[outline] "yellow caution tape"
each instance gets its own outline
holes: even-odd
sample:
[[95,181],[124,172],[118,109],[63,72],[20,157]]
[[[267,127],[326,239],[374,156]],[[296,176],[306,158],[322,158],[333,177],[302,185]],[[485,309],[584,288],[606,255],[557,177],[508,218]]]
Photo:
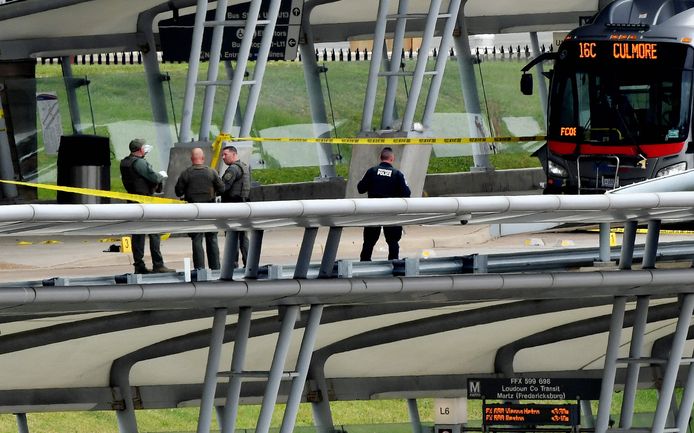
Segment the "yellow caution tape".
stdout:
[[2,108],[0,108],[0,119],[4,118],[4,112]]
[[116,238],[113,237],[109,238],[102,238],[98,240],[98,242],[103,243],[109,243],[116,242],[120,241],[121,238]]
[[[680,234],[685,235],[694,235],[694,230],[676,230],[662,229],[658,232],[661,234],[672,235],[676,235]],[[624,234],[624,228],[611,228],[611,234],[619,233]],[[637,234],[648,234],[648,229],[644,228],[638,229],[636,231]],[[591,229],[587,231],[595,232],[599,232],[599,229]]]
[[24,246],[31,245],[34,243],[27,241],[19,241],[18,240],[17,245]]
[[[232,141],[273,142],[287,142],[291,143],[296,142],[339,144],[374,145],[436,144],[462,144],[492,142],[519,142],[538,141],[545,140],[547,136],[522,136],[474,137],[425,138],[285,138],[249,137],[231,137],[227,134],[220,134],[227,136],[223,140]],[[215,145],[220,138],[218,136]]]
[[73,193],[84,195],[116,199],[148,204],[178,204],[185,203],[185,201],[161,197],[140,195],[120,192],[108,191],[93,189],[62,186],[15,181],[5,180],[0,180],[0,182],[43,189]]
[[41,244],[48,245],[54,244],[58,244],[61,243],[60,241],[56,240],[44,240],[46,241],[41,241]]
[[[658,232],[661,234],[665,234],[672,235],[681,234],[690,235],[694,234],[694,231],[688,230],[676,230],[662,229]],[[638,234],[648,234],[648,229],[637,229],[636,232]],[[616,228],[611,230],[612,232],[617,233],[624,233],[624,228]]]
[[222,143],[225,141],[232,141],[232,137],[228,134],[224,133],[220,133],[216,138],[212,146],[212,158],[210,163],[210,167],[215,168],[217,167],[222,149]]

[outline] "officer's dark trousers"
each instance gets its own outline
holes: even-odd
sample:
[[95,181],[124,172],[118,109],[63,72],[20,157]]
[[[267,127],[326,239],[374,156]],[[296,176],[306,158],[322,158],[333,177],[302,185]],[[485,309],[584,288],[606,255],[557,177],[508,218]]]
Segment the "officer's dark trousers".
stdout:
[[[205,250],[206,249],[209,268],[215,270],[220,269],[219,249],[218,247],[217,232],[207,232],[205,233],[191,233],[188,235],[192,238],[193,264],[195,269],[205,269]],[[204,250],[202,245],[203,237],[205,240],[205,248]]]
[[[247,261],[247,257],[249,245],[249,238],[246,231],[228,231],[226,236],[237,236],[238,238],[237,244],[238,246],[237,250],[231,252],[231,259],[234,265],[234,269],[238,267],[238,256],[239,250],[241,251],[242,259],[245,268]],[[225,254],[229,254],[226,251]]]
[[[360,257],[360,261],[371,261],[373,249],[380,236],[381,228],[380,226],[369,226],[364,227],[363,236],[363,245]],[[385,226],[383,230],[389,251],[388,256],[388,260],[399,259],[399,241],[402,236],[402,226]]]
[[145,264],[143,260],[145,251],[145,236],[149,237],[150,254],[152,258],[153,266],[155,268],[164,266],[164,261],[160,249],[160,234],[151,234],[147,235],[141,234],[133,234],[131,237],[132,250],[133,254],[134,266],[137,268],[144,268]]

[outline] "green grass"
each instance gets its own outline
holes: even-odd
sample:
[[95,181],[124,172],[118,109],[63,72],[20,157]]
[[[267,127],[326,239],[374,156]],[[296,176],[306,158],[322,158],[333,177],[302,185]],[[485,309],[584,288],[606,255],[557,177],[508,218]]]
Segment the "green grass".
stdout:
[[[73,65],[73,75],[78,78],[87,78],[91,85],[79,87],[77,93],[84,133],[94,133],[93,123],[98,135],[112,135],[107,126],[120,122],[151,121],[150,103],[142,65]],[[270,62],[267,68],[259,101],[254,120],[254,131],[280,126],[312,123],[301,64],[297,62]],[[522,96],[517,88],[523,61],[489,61],[475,67],[476,74],[483,77],[484,88],[480,85],[479,92],[485,117],[488,111],[496,134],[509,134],[500,118],[507,116],[530,116],[543,123],[539,98]],[[326,102],[333,101],[327,109],[330,122],[334,116],[337,137],[354,137],[360,130],[364,95],[368,74],[369,62],[327,62],[328,72],[320,77]],[[262,184],[287,183],[310,181],[320,174],[317,166],[279,167],[277,157],[264,152],[263,156],[269,168],[254,170],[254,179]],[[162,64],[161,71],[172,78],[164,85],[170,121],[180,121],[184,87],[187,71],[187,64]],[[465,111],[456,61],[449,59],[437,105],[437,113],[456,113]],[[56,91],[60,102],[64,133],[71,133],[71,129],[67,99],[59,65],[37,65],[37,91]],[[540,166],[538,162],[517,146],[509,151],[491,156],[492,165],[498,169],[530,167]],[[445,158],[431,157],[428,173],[439,173],[467,171],[472,163],[470,155]],[[111,190],[123,191],[117,162],[125,155],[123,150],[113,149],[111,172]],[[228,90],[220,86],[216,94],[213,124],[221,125]],[[341,146],[338,152],[345,157],[336,167],[339,176],[348,177],[350,146]],[[411,81],[399,81],[397,104],[398,112],[403,113],[406,98],[405,89],[411,90]],[[193,131],[198,131],[203,97],[202,89],[198,89],[193,117]],[[56,158],[39,151],[39,163],[41,167],[54,165]],[[380,78],[376,106],[382,105],[385,89],[385,80]],[[40,191],[40,199],[51,199],[55,197],[52,191]],[[418,105],[416,118],[421,117],[425,99],[422,95]],[[373,127],[380,126],[380,110],[375,109]],[[245,107],[247,89],[243,89],[241,100],[242,112]],[[112,136],[112,142],[128,140],[132,137]],[[415,62],[406,60],[406,70],[412,70]],[[423,87],[424,91],[428,88],[431,78],[427,75]],[[206,65],[202,65],[200,76],[206,74]],[[136,127],[127,134],[138,135]],[[222,66],[219,77],[224,77],[225,72]],[[39,133],[39,146],[43,139]],[[433,60],[428,67],[433,68]]]
[[[402,400],[373,400],[371,401],[343,402],[331,402],[333,421],[337,428],[343,427],[351,433],[375,433],[380,431],[373,425],[388,424],[387,433],[407,433],[411,431],[406,402]],[[45,433],[118,433],[116,417],[114,412],[100,411],[90,412],[64,412],[33,414],[27,414],[30,431]],[[182,409],[144,410],[136,412],[140,432],[195,432],[197,425],[198,408],[184,408]],[[241,429],[248,429],[252,431],[256,423],[260,409],[259,405],[244,405],[239,408],[237,427]],[[635,413],[654,413],[657,396],[655,390],[642,390],[637,394]],[[434,408],[433,399],[418,399],[418,406],[421,422],[432,425]],[[481,418],[481,400],[469,400],[468,405],[468,416],[470,425],[479,425]],[[297,419],[297,426],[313,426],[310,404],[301,404]],[[0,415],[0,432],[9,432],[16,431],[16,423],[13,415]],[[622,393],[616,393],[613,398],[611,412],[616,420],[621,407]],[[273,427],[279,427],[284,410],[284,405],[277,405],[272,422]],[[635,427],[647,427],[644,420],[641,424],[635,421]],[[593,413],[597,415],[597,402],[593,402]],[[218,428],[214,418],[212,428]],[[676,394],[681,399],[681,391]]]

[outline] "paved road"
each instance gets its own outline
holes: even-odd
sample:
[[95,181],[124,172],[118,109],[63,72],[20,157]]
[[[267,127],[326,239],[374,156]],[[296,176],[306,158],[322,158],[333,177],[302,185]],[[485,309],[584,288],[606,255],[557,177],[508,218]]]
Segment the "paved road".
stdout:
[[[57,277],[105,276],[132,272],[132,255],[116,252],[106,252],[110,246],[120,243],[114,238],[81,237],[43,238],[9,238],[0,238],[0,282],[36,280]],[[401,257],[437,257],[484,253],[489,254],[505,252],[594,247],[598,245],[598,234],[594,232],[570,232],[523,234],[491,240],[487,225],[465,226],[406,226],[401,246]],[[265,231],[261,264],[294,264],[302,239],[303,229],[292,228]],[[184,235],[178,235],[162,242],[162,250],[167,266],[183,271],[184,258],[191,257],[190,239]],[[338,252],[338,259],[358,259],[362,241],[360,228],[345,228]],[[312,262],[320,262],[328,229],[320,229],[313,252]],[[382,236],[374,251],[374,260],[386,259],[387,247]],[[663,242],[687,239],[692,240],[694,236],[672,235],[660,235]],[[223,251],[224,237],[220,233],[219,246]],[[644,242],[645,236],[640,234],[636,242]],[[146,262],[151,266],[151,261],[146,256]]]

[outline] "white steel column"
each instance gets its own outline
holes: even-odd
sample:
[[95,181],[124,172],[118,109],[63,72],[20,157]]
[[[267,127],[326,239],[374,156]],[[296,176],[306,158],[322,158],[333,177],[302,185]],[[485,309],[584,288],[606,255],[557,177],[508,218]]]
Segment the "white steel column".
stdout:
[[677,416],[676,425],[679,432],[686,432],[689,424],[692,411],[694,404],[694,364],[690,363],[688,367],[688,374]]
[[411,131],[413,127],[415,113],[422,87],[428,60],[428,54],[431,47],[442,0],[431,0],[421,44],[420,49],[415,68],[408,99],[404,112],[401,131]]
[[188,72],[184,94],[183,109],[181,121],[180,142],[187,142],[192,140],[192,118],[194,105],[196,86],[199,68],[201,51],[204,32],[204,24],[206,17],[208,0],[198,0],[196,10],[193,33],[191,43],[191,52],[189,57]]
[[299,354],[296,365],[297,376],[292,379],[290,390],[281,426],[279,433],[292,433],[296,422],[296,418],[298,411],[310,364],[312,353],[315,346],[315,342],[319,325],[324,307],[323,305],[312,305],[310,310],[307,324],[304,333]]
[[363,132],[371,132],[373,117],[375,106],[375,102],[378,85],[379,71],[381,66],[382,56],[382,51],[380,48],[384,45],[387,20],[387,16],[390,0],[379,0],[379,5],[377,18],[373,41],[372,54],[365,96],[361,130]]
[[230,377],[226,395],[226,400],[223,412],[221,428],[221,433],[233,433],[235,429],[238,412],[240,393],[242,382],[242,374],[244,370],[246,351],[250,330],[252,311],[251,307],[240,307],[239,313],[234,341],[234,346],[231,364]]
[[448,62],[448,52],[453,43],[453,34],[458,14],[460,9],[461,0],[450,0],[449,7],[439,49],[439,55],[436,62],[435,73],[432,79],[427,98],[422,121],[425,130],[430,128],[438,99],[443,78],[445,73],[445,69]]
[[197,433],[209,433],[210,429],[212,412],[214,407],[214,401],[217,382],[217,375],[219,368],[219,363],[223,342],[227,311],[226,308],[217,308],[215,311],[212,328],[210,346],[207,359],[206,369],[200,406],[199,416],[197,428]]
[[649,301],[649,296],[638,296],[633,326],[629,357],[632,361],[628,364],[624,388],[622,407],[619,426],[624,429],[630,429],[632,425],[634,410],[634,406],[638,384],[638,380],[640,368],[640,359],[642,355],[644,338],[646,330]]
[[663,433],[666,424],[668,412],[673,398],[679,367],[682,360],[682,356],[694,309],[694,294],[686,294],[680,301],[681,308],[677,323],[674,337],[660,391],[652,428],[652,433]]
[[230,131],[233,125],[234,117],[239,103],[241,90],[244,80],[253,39],[258,23],[258,16],[260,12],[261,0],[251,0],[243,36],[237,57],[237,61],[236,66],[229,91],[229,94],[225,110],[221,131],[226,132]]
[[239,135],[245,137],[250,135],[264,75],[272,42],[281,4],[281,0],[271,0],[269,7],[268,14],[267,23],[264,29],[253,74],[253,85],[250,87],[247,104],[245,109],[243,121],[241,124]]
[[650,220],[648,223],[648,229],[642,263],[642,269],[655,269],[656,259],[661,224],[661,220]]
[[616,375],[618,354],[624,320],[626,301],[626,297],[617,297],[614,300],[607,346],[603,370],[603,374],[597,418],[595,428],[595,433],[606,433],[609,424],[610,410]]
[[226,19],[226,15],[228,0],[217,0],[217,4],[215,14],[215,25],[213,29],[207,75],[207,80],[211,83],[205,87],[199,139],[204,141],[211,140],[209,136],[216,90],[216,85],[212,84],[217,80],[219,69],[221,47],[225,28],[223,23]]
[[280,331],[274,353],[268,380],[263,398],[260,412],[256,426],[255,433],[268,433],[274,408],[277,398],[281,380],[283,375],[283,369],[289,348],[292,332],[299,314],[300,306],[287,306],[282,322]]
[[394,110],[399,78],[398,74],[402,60],[402,53],[407,21],[407,15],[409,7],[409,0],[399,0],[395,32],[393,38],[393,46],[388,68],[386,68],[386,92],[384,102],[381,124],[381,128],[384,129],[388,126],[392,126],[394,122]]

